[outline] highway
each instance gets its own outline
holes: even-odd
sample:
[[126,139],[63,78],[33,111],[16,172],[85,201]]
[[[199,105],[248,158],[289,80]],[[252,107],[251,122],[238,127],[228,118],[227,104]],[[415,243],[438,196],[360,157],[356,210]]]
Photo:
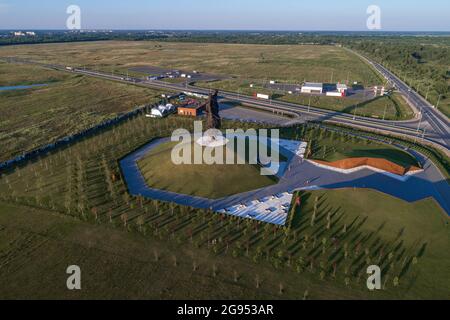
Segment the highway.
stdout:
[[[417,141],[426,142],[433,145],[449,155],[450,151],[448,120],[438,111],[388,70],[379,64],[373,62],[355,52],[354,53],[374,67],[377,71],[397,88],[401,93],[405,95],[416,110],[421,110],[420,116],[414,119],[405,121],[391,121],[369,118],[311,107],[275,100],[263,100],[231,92],[221,91],[220,98],[233,101],[256,108],[292,117],[292,124],[304,121],[322,121],[341,124],[368,130],[376,131],[386,134],[392,134],[397,136],[416,139]],[[153,88],[178,92],[187,91],[207,95],[211,90],[185,84],[169,83],[157,80],[146,80],[139,78],[127,77],[91,70],[76,68],[69,70],[64,66],[53,64],[44,64],[27,60],[12,58],[6,58],[7,62],[16,62],[32,64],[37,64],[44,67],[62,71],[75,73]]]
[[[430,116],[425,112],[422,113],[422,119],[414,119],[406,121],[384,121],[380,119],[374,119],[363,117],[305,106],[292,103],[274,100],[262,100],[232,92],[220,91],[220,98],[235,101],[245,105],[262,109],[276,113],[281,113],[293,117],[292,123],[299,121],[310,120],[323,121],[343,124],[364,129],[374,130],[408,138],[415,137],[419,141],[427,141],[433,144],[448,154],[449,150],[448,135],[448,131],[446,132],[445,124],[442,124],[434,131],[433,120],[430,121],[431,125],[427,125],[426,119]],[[194,86],[182,84],[174,84],[156,80],[146,80],[135,78],[128,78],[128,80],[122,80],[122,77],[94,71],[76,69],[75,72],[87,74],[92,76],[108,78],[116,80],[132,82],[136,84],[153,88],[168,90],[176,92],[187,91],[207,95],[211,90]],[[417,107],[418,111],[422,108]],[[426,134],[423,133],[425,128]]]
[[408,101],[415,109],[419,110],[421,119],[419,119],[420,127],[429,134],[432,140],[449,149],[450,141],[449,119],[438,110],[433,105],[423,98],[420,94],[416,92],[389,70],[381,64],[370,60],[366,57],[347,48],[347,50],[355,54],[365,61],[377,71],[391,84],[401,93],[406,97]]

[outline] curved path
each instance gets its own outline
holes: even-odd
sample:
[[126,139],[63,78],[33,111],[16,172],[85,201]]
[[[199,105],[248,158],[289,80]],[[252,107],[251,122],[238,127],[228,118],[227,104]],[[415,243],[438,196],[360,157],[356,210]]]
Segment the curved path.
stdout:
[[[417,152],[413,152],[423,165],[424,170],[405,179],[389,174],[376,172],[370,169],[366,169],[346,174],[320,167],[308,161],[296,156],[292,157],[288,166],[278,184],[216,200],[180,194],[148,187],[137,165],[137,161],[159,144],[167,141],[167,138],[153,141],[127,156],[120,161],[120,166],[130,193],[136,196],[140,195],[145,197],[163,201],[174,202],[178,204],[204,209],[211,209],[216,211],[243,203],[289,191],[312,189],[370,188],[410,202],[413,202],[432,197],[449,216],[450,214],[450,187],[432,162]],[[282,217],[273,223],[284,225],[286,217]]]

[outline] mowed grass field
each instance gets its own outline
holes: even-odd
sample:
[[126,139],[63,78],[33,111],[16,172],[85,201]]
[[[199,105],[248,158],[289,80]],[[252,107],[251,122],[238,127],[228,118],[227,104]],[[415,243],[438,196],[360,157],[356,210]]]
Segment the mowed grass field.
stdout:
[[150,89],[76,75],[67,74],[29,65],[13,64],[0,64],[0,69],[4,73],[1,78],[4,85],[31,84],[49,84],[44,87],[22,90],[0,91],[0,147],[2,151],[0,155],[0,161],[6,160],[29,150],[51,142],[67,135],[73,134],[90,127],[102,121],[131,110],[139,105],[148,104],[158,101],[160,92]]
[[[189,164],[175,165],[172,161],[171,156],[173,148],[178,144],[174,142],[168,142],[157,146],[138,162],[139,166],[148,186],[158,189],[189,195],[212,199],[217,199],[232,195],[262,188],[277,183],[276,177],[265,176],[261,175],[259,166],[248,164],[216,164],[212,165],[204,164]],[[225,159],[227,152],[236,153],[225,146],[222,150]],[[189,145],[192,151],[192,161],[194,149],[193,143]]]
[[[406,256],[418,259],[412,263],[413,275],[406,287],[405,291],[395,298],[400,299],[426,299],[437,298],[447,299],[450,291],[450,275],[448,271],[450,267],[450,253],[447,249],[450,245],[450,237],[449,218],[434,200],[429,199],[413,203],[408,203],[403,201],[372,190],[363,190],[343,189],[341,190],[308,192],[302,195],[303,205],[299,219],[293,223],[301,223],[302,219],[309,220],[314,210],[314,200],[316,196],[324,200],[325,204],[334,209],[342,210],[343,214],[340,222],[348,226],[360,223],[361,229],[368,233],[374,245],[370,247],[368,255],[366,249],[363,256],[369,255],[375,264],[377,254],[384,250],[376,250],[377,239],[390,239],[394,242],[410,248],[402,252],[402,257],[395,262],[399,268],[404,265]],[[391,275],[389,279],[384,278],[381,282],[389,282],[393,280]]]
[[349,158],[355,158],[364,157],[385,159],[402,166],[405,167],[415,166],[420,167],[418,161],[411,155],[405,151],[386,144],[381,144],[356,137],[350,136],[340,135],[332,131],[317,129],[312,129],[306,137],[314,137],[311,144],[311,153],[310,158],[332,162]]
[[[382,279],[385,288],[378,292],[369,292],[365,287],[365,279],[358,284],[353,282],[346,287],[342,279],[322,281],[316,273],[305,270],[300,273],[287,269],[282,272],[262,262],[256,263],[244,257],[234,258],[228,255],[217,256],[208,250],[146,236],[111,226],[87,223],[50,211],[0,202],[0,298],[5,299],[188,299],[303,299],[306,293],[306,299],[447,299],[450,286],[448,271],[450,265],[448,220],[432,200],[409,204],[376,192],[365,190],[316,191],[302,195],[302,206],[293,222],[293,227],[303,229],[302,235],[310,232],[309,222],[313,209],[315,197],[319,196],[325,204],[342,211],[344,222],[360,224],[359,231],[371,234],[374,241],[379,237],[394,241],[400,237],[410,249],[402,254],[417,256],[417,262],[412,268],[412,277],[398,287],[392,286],[392,278]],[[82,291],[69,291],[66,287],[66,267],[74,264],[80,266],[82,273]],[[402,261],[396,261],[400,268]],[[257,278],[261,284],[256,287]],[[284,288],[280,294],[280,284]]]

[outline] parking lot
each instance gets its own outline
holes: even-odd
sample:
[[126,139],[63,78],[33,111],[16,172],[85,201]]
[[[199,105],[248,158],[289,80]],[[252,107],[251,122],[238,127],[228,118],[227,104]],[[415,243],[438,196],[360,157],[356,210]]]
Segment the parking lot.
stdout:
[[151,76],[157,76],[163,78],[184,78],[190,81],[217,81],[227,79],[228,77],[220,75],[216,75],[205,73],[200,72],[196,70],[190,70],[190,71],[175,69],[164,68],[153,66],[141,66],[137,67],[130,68],[130,71],[145,73]]

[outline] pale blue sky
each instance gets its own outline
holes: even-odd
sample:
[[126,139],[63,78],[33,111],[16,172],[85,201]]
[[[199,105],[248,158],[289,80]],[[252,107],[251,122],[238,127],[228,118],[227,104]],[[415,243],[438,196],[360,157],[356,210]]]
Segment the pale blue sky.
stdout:
[[0,0],[0,29],[64,29],[66,25],[66,9],[68,5],[75,4],[80,6],[82,11],[82,29],[155,29],[262,30],[341,30],[345,31],[366,30],[367,7],[372,4],[380,6],[382,14],[382,31],[450,31],[450,0],[346,0],[342,1],[324,0],[319,1],[291,0],[132,0],[125,1],[105,0]]

